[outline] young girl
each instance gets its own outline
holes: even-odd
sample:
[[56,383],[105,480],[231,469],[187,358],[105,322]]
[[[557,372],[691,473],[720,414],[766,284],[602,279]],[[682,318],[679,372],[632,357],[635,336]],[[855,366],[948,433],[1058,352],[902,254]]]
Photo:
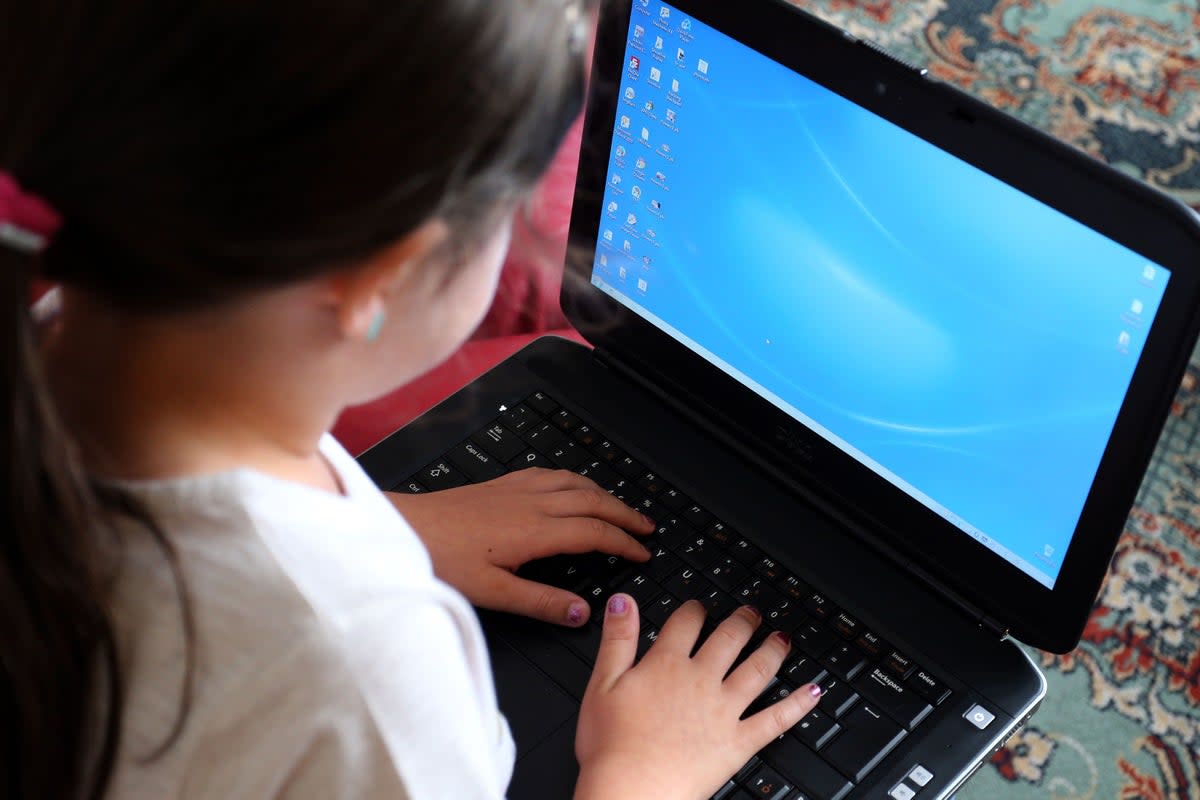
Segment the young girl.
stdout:
[[[511,572],[531,557],[598,549],[642,561],[648,522],[577,474],[534,470],[406,505],[421,539],[326,432],[340,411],[407,382],[448,356],[474,328],[491,300],[514,209],[542,172],[581,103],[586,10],[564,0],[369,0],[323,3],[115,0],[100,4],[44,0],[0,9],[0,285],[4,286],[3,419],[0,702],[0,795],[10,798],[500,798],[511,773],[514,747],[496,703],[483,639],[468,601],[571,625],[586,624],[587,608],[578,598],[522,581]],[[816,702],[813,688],[742,720],[789,650],[786,638],[771,637],[733,672],[729,670],[759,621],[751,608],[736,612],[692,655],[704,613],[687,603],[668,621],[656,646],[635,666],[639,611],[627,595],[608,603],[602,644],[577,729],[578,798],[704,798],[716,791],[752,754],[799,720]],[[40,278],[59,284],[57,316],[36,326],[28,309],[32,283]]]

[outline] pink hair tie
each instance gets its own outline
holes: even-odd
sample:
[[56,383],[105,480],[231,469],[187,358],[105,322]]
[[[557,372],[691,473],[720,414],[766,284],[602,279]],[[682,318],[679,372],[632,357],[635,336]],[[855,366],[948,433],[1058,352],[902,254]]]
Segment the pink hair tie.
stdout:
[[35,255],[43,251],[62,224],[60,216],[43,198],[24,192],[9,172],[0,171],[0,244],[25,254]]

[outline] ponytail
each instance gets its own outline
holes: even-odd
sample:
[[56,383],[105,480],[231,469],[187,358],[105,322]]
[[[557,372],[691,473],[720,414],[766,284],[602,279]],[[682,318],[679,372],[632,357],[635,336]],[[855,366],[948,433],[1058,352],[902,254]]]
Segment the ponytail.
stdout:
[[3,516],[0,520],[0,721],[0,796],[16,798],[99,798],[111,772],[118,741],[122,693],[114,628],[107,609],[106,574],[115,562],[115,544],[96,535],[96,501],[50,401],[38,359],[29,306],[34,257],[0,245],[0,381],[0,453],[4,454],[0,475]]

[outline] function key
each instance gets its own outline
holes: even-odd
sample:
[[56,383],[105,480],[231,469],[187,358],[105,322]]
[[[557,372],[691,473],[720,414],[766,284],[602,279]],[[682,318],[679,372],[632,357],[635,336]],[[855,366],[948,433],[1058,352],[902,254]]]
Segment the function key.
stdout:
[[459,487],[464,485],[468,482],[465,475],[457,466],[453,466],[448,460],[443,459],[435,462],[423,469],[414,477],[431,490],[436,491]]
[[744,538],[740,538],[729,548],[732,555],[744,564],[751,567],[759,561],[764,555],[761,550]]
[[707,529],[706,534],[723,548],[729,548],[740,537],[733,529],[728,527],[722,522],[716,521]]
[[792,574],[786,573],[777,581],[776,586],[786,596],[790,599],[803,603],[812,592],[811,588],[801,580]]
[[910,657],[898,650],[893,649],[884,660],[883,667],[896,676],[902,679],[907,678],[914,668],[915,664]]
[[573,438],[582,445],[588,448],[592,448],[604,438],[589,425],[584,424],[576,428],[572,433]]
[[420,494],[425,493],[429,490],[416,480],[411,479],[402,482],[390,491],[403,494]]
[[836,608],[832,602],[819,593],[814,592],[806,599],[805,604],[806,609],[815,617],[819,619],[824,620],[831,618],[836,612]]
[[593,447],[593,451],[599,459],[610,466],[615,466],[616,462],[625,457],[625,452],[618,447],[609,440],[604,439]]
[[525,440],[536,449],[544,453],[555,447],[565,440],[564,434],[556,428],[548,423],[541,423],[526,430],[523,435]]
[[647,472],[637,478],[637,482],[640,488],[650,495],[659,495],[666,487],[666,483],[660,476],[652,472]]
[[712,521],[712,516],[699,505],[693,504],[683,510],[682,514],[685,520],[695,528],[702,530]]
[[923,669],[917,669],[907,681],[907,684],[924,697],[933,705],[937,705],[944,701],[951,692],[944,683]]
[[645,467],[630,456],[626,455],[614,462],[613,467],[620,473],[626,477],[632,479],[637,479],[646,473]]
[[508,469],[513,472],[531,468],[555,469],[554,463],[540,453],[532,449],[526,451],[508,463]]
[[783,576],[784,572],[781,566],[774,560],[764,556],[755,563],[754,570],[759,576],[774,584]]
[[859,621],[843,611],[835,615],[829,623],[834,630],[845,639],[850,640],[857,638],[863,627]]
[[544,393],[539,391],[527,398],[525,402],[532,409],[543,416],[549,416],[555,413],[559,408],[558,404]]
[[523,404],[519,404],[505,412],[501,419],[515,432],[520,433],[527,429],[536,422],[540,423],[539,418],[530,408]]
[[473,436],[472,439],[486,451],[502,462],[506,463],[524,451],[526,445],[522,439],[515,433],[499,423],[495,423],[489,427]]
[[568,433],[574,431],[581,423],[580,418],[569,411],[565,409],[560,409],[550,416],[550,422],[563,431]]
[[667,507],[676,512],[681,512],[692,504],[690,498],[673,488],[669,488],[660,496],[660,501]]

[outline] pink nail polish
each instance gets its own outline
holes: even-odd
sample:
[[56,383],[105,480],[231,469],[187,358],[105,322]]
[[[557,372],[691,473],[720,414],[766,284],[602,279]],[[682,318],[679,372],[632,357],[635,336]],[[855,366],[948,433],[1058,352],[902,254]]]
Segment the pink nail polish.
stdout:
[[821,697],[823,693],[821,687],[817,684],[810,684],[808,687],[808,691],[812,697],[817,698]]
[[629,609],[629,603],[625,596],[619,594],[611,596],[607,606],[609,613],[617,616],[624,615]]
[[586,606],[582,603],[575,602],[570,605],[567,615],[568,623],[577,625],[584,620],[586,613]]

